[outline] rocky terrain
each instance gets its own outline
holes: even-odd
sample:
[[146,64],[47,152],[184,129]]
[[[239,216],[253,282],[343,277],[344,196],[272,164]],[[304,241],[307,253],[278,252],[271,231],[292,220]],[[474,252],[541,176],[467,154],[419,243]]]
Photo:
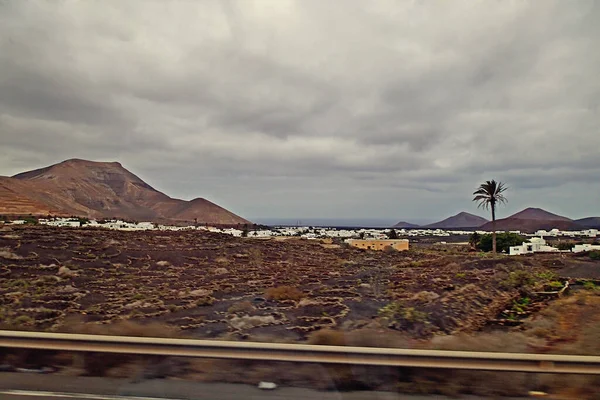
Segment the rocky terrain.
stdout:
[[467,252],[453,254],[429,247],[402,253],[368,252],[339,245],[299,239],[283,240],[247,239],[195,231],[167,232],[124,232],[103,230],[38,227],[5,227],[0,235],[0,311],[6,324],[11,322],[40,329],[58,329],[69,315],[81,315],[85,321],[107,323],[125,319],[159,321],[191,332],[200,337],[259,334],[302,340],[308,333],[323,328],[357,329],[385,319],[384,327],[406,332],[415,337],[427,337],[434,333],[470,332],[480,329],[493,320],[519,295],[524,286],[542,286],[554,277],[547,267],[564,266],[564,259],[490,258]]
[[77,216],[91,218],[118,218],[147,221],[183,221],[219,225],[242,225],[250,222],[203,198],[199,198],[189,201],[174,199],[156,190],[132,173],[116,162],[109,163],[72,159],[44,168],[18,174],[13,177],[0,177],[0,215],[36,215]]
[[[600,262],[584,254],[575,255],[497,256],[468,252],[466,246],[433,244],[418,245],[406,252],[365,251],[319,240],[241,238],[200,231],[124,231],[0,225],[0,318],[2,328],[146,336],[159,336],[363,346],[521,352],[563,352],[581,354],[600,354],[598,338],[600,299],[597,279]],[[478,372],[332,366],[221,360],[140,359],[130,356],[85,354],[83,359],[66,354],[23,350],[0,352],[0,363],[6,368],[47,368],[63,375],[102,375],[145,379],[170,376],[195,380],[251,383],[267,380],[278,384],[336,390],[371,389],[419,393],[502,395],[524,396],[531,388],[558,391],[573,390],[577,399],[591,398],[599,382],[593,378],[563,380],[550,376],[539,377],[533,384],[522,374],[504,374]],[[555,294],[569,280],[573,293],[560,299]]]

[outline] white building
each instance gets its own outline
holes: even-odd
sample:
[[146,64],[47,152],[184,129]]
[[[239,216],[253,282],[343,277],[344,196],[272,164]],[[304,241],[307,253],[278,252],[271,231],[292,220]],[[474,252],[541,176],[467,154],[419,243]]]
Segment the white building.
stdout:
[[543,238],[539,237],[535,237],[530,239],[526,242],[519,246],[511,246],[509,250],[509,255],[514,255],[529,254],[537,252],[559,252],[560,250],[551,246],[548,246]]
[[590,229],[582,231],[582,234],[589,237],[597,237],[599,232],[597,229]]
[[600,250],[600,245],[584,244],[579,244],[581,245],[576,245],[572,248],[572,252],[575,253],[583,252],[587,251]]
[[57,227],[81,227],[81,224],[79,220],[72,219],[68,218],[56,218],[52,219],[40,219],[38,220],[39,224]]

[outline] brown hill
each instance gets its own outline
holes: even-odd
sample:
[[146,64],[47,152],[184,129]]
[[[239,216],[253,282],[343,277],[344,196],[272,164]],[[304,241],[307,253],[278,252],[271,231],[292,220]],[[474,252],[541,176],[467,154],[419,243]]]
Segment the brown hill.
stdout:
[[59,211],[45,204],[27,196],[29,189],[28,185],[7,177],[0,177],[0,214],[14,215],[21,214],[53,214],[60,215]]
[[508,217],[509,218],[531,220],[558,221],[573,221],[566,217],[551,213],[542,209],[538,208],[532,208],[530,207]]
[[10,178],[4,177],[0,178],[0,214],[69,215],[84,216],[90,218],[109,218],[114,217],[137,220],[151,220],[192,221],[196,219],[198,223],[225,225],[245,224],[250,222],[204,199],[196,199],[189,201],[174,199],[156,190],[116,162],[109,163],[72,159],[48,167],[22,173]]
[[420,226],[418,225],[403,221],[400,221],[391,228],[406,229],[418,228]]
[[592,229],[600,229],[600,217],[586,217],[588,218],[584,218],[573,221],[585,228]]
[[[549,230],[554,229],[565,230],[580,230],[581,226],[567,217],[560,216],[538,208],[529,208],[503,219],[496,220],[496,230],[505,231],[513,231],[515,230],[532,233],[538,230]],[[493,230],[492,222],[489,222],[479,228],[488,232]]]
[[472,228],[476,228],[488,222],[486,219],[476,215],[465,212],[460,212],[460,213],[445,219],[441,221],[424,226],[424,228],[441,229],[464,228],[462,229]]

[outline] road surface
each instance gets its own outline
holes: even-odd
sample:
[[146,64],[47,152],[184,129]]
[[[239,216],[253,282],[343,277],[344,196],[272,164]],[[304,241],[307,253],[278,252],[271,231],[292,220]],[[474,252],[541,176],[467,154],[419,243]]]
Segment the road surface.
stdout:
[[[300,388],[281,387],[270,391],[261,390],[253,386],[237,384],[192,382],[193,381],[154,379],[135,383],[125,379],[90,377],[68,377],[64,376],[0,372],[0,398],[4,400],[71,400],[75,399],[90,400],[217,400],[365,400],[449,400],[446,396],[416,396],[385,392],[326,392]],[[462,399],[478,400],[479,397],[467,396]]]

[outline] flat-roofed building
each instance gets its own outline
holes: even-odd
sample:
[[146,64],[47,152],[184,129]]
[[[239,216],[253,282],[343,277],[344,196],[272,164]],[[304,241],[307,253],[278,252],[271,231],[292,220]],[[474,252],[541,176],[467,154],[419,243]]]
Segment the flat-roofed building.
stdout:
[[353,247],[364,249],[372,250],[376,250],[380,251],[385,249],[386,247],[390,247],[398,251],[404,251],[409,250],[409,239],[348,239],[346,242]]

